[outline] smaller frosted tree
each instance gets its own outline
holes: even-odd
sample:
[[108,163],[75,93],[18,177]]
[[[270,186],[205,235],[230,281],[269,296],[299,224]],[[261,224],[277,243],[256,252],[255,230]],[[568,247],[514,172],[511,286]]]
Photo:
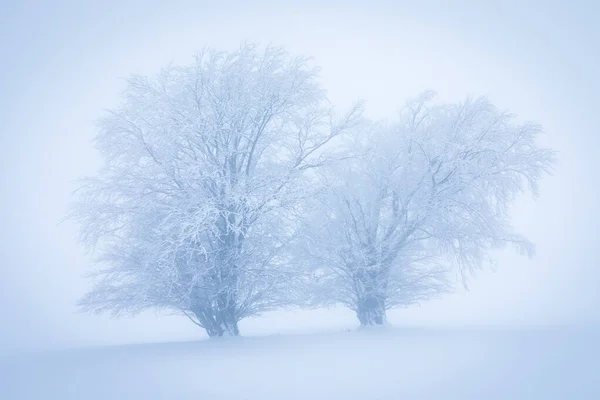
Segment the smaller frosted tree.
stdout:
[[341,303],[355,311],[361,325],[383,324],[386,320],[386,310],[420,301],[439,294],[449,288],[446,278],[450,266],[458,266],[464,277],[479,267],[489,258],[488,251],[491,247],[513,244],[526,254],[533,255],[533,245],[512,230],[509,221],[510,206],[517,195],[528,188],[536,195],[539,180],[550,171],[554,163],[553,151],[536,146],[536,137],[542,132],[539,125],[528,123],[516,123],[511,115],[498,110],[484,98],[470,99],[458,104],[433,104],[433,93],[428,92],[404,106],[397,121],[387,124],[375,124],[354,139],[351,156],[323,175],[331,190],[327,195],[321,196],[306,228],[304,255],[309,257],[317,279],[312,291],[315,304]]
[[343,118],[335,118],[317,78],[317,70],[304,58],[292,57],[282,49],[270,47],[263,52],[249,45],[230,53],[207,51],[200,52],[192,65],[166,68],[154,79],[136,76],[129,79],[121,106],[108,112],[101,121],[96,143],[106,162],[96,177],[86,180],[80,189],[72,217],[80,224],[82,242],[98,256],[95,286],[80,303],[86,311],[134,314],[146,309],[170,310],[186,315],[211,336],[238,335],[238,321],[292,301],[295,275],[287,263],[286,246],[296,229],[295,210],[300,199],[311,195],[315,187],[308,172],[327,163],[334,153],[326,149],[332,140],[349,130],[359,121],[361,110],[359,105]]

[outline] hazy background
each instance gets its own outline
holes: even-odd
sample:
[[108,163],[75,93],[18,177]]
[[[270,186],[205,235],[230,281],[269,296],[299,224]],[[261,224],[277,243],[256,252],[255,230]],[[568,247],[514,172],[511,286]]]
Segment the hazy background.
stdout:
[[[488,96],[499,108],[507,108],[525,119],[541,122],[548,131],[542,142],[558,150],[560,159],[555,176],[544,180],[539,201],[522,200],[515,209],[515,226],[537,244],[538,254],[532,261],[509,252],[498,257],[498,272],[481,272],[472,283],[471,290],[391,314],[393,323],[439,325],[466,325],[583,324],[600,322],[598,310],[600,274],[597,251],[600,221],[596,208],[600,169],[597,107],[600,82],[598,71],[600,36],[596,27],[598,8],[593,1],[471,1],[315,2],[263,2],[141,1],[98,1],[6,2],[0,10],[0,262],[0,352],[10,350],[196,338],[205,335],[185,319],[149,315],[118,320],[75,313],[75,300],[87,289],[83,277],[88,262],[74,239],[74,227],[57,222],[65,215],[75,179],[94,172],[99,160],[89,141],[95,133],[92,121],[118,102],[123,78],[130,73],[153,74],[169,62],[189,62],[195,50],[204,46],[233,50],[242,41],[281,44],[294,53],[311,55],[322,68],[322,79],[334,104],[344,108],[359,98],[366,99],[369,116],[392,116],[407,98],[431,87],[444,99],[457,100],[468,94]],[[281,313],[242,323],[243,333],[254,334],[354,324],[354,316],[344,310],[294,314]]]

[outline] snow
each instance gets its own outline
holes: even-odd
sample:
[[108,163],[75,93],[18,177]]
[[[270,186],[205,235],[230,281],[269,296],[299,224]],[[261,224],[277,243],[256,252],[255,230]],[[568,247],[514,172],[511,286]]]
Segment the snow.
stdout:
[[217,339],[191,342],[144,344],[50,352],[0,358],[0,399],[131,399],[313,399],[600,399],[598,332],[590,330],[537,329],[521,330],[387,327],[379,329],[322,333]]

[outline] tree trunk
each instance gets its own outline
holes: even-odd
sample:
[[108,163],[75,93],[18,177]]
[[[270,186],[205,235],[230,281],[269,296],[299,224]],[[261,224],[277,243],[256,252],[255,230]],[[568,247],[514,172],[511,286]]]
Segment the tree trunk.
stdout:
[[237,311],[237,289],[239,274],[238,262],[240,257],[241,247],[244,235],[231,228],[240,226],[241,222],[236,220],[239,209],[223,204],[223,209],[227,211],[221,214],[217,224],[220,233],[218,239],[220,248],[215,259],[214,271],[210,276],[210,281],[213,285],[214,294],[209,302],[210,316],[208,324],[204,325],[209,337],[238,336],[239,334]]
[[216,313],[207,318],[205,312],[202,318],[196,315],[201,325],[206,331],[209,337],[238,336],[239,334],[238,322],[236,318],[231,316],[224,312]]
[[235,311],[235,307],[226,301],[222,302],[219,302],[219,308],[216,313],[216,321],[219,327],[219,336],[238,336],[239,334],[238,322]]
[[220,307],[218,305],[212,305],[204,303],[204,306],[197,306],[192,310],[200,326],[202,326],[206,331],[209,337],[235,336],[239,336],[238,319],[235,310],[235,306]]
[[239,329],[236,321],[227,321],[223,320],[219,323],[215,323],[212,325],[205,328],[208,336],[212,338],[216,337],[231,336],[239,336]]
[[356,312],[358,318],[361,326],[385,325],[386,321],[386,314],[385,301],[381,298],[374,296],[369,296],[358,301]]
[[387,269],[380,263],[374,261],[367,264],[367,266],[357,269],[354,274],[354,287],[357,300],[356,307],[356,313],[362,327],[363,326],[384,325],[386,322],[386,302],[387,276]]

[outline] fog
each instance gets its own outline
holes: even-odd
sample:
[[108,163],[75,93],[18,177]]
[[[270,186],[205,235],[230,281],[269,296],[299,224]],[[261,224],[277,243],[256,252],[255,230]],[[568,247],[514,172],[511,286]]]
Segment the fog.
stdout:
[[[69,222],[58,224],[67,213],[75,180],[96,170],[101,162],[90,142],[96,132],[93,124],[103,110],[117,105],[124,78],[131,73],[153,74],[170,62],[186,63],[197,49],[207,46],[225,50],[236,49],[242,41],[281,45],[294,54],[310,55],[322,69],[321,78],[334,105],[346,108],[359,98],[366,99],[368,115],[377,118],[393,116],[399,105],[422,90],[435,89],[443,100],[459,100],[468,94],[487,96],[494,104],[545,126],[543,144],[559,151],[555,175],[542,180],[539,200],[523,197],[514,208],[513,225],[536,244],[537,252],[532,261],[509,250],[497,255],[497,271],[482,270],[470,281],[470,288],[410,308],[392,311],[390,321],[393,325],[419,328],[460,329],[479,327],[523,328],[596,326],[600,321],[596,246],[600,232],[600,220],[596,208],[600,143],[595,115],[600,85],[598,75],[600,35],[594,20],[599,8],[594,2],[505,1],[492,3],[471,1],[373,2],[267,2],[117,1],[61,2],[21,2],[5,5],[0,17],[2,63],[0,67],[1,212],[0,245],[3,263],[0,284],[0,354],[104,345],[195,340],[205,338],[205,333],[184,318],[147,313],[135,318],[120,319],[77,313],[75,303],[90,286],[83,276],[90,262],[75,239],[75,227]],[[241,322],[244,337],[348,329],[356,325],[351,311],[339,309],[273,313]],[[265,343],[251,342],[240,357],[248,357]],[[299,339],[288,346],[309,346],[310,339]],[[238,392],[214,392],[214,398],[233,396]],[[442,363],[432,351],[427,358],[434,364]],[[403,354],[397,348],[383,363]],[[310,363],[307,356],[294,359],[296,364]],[[435,374],[435,368],[428,366],[422,374]],[[512,349],[515,353],[530,344],[520,344]],[[510,361],[503,360],[501,368],[509,370]],[[465,353],[477,354],[472,344]],[[215,348],[210,359],[220,360]],[[440,333],[442,342],[450,340]]]

